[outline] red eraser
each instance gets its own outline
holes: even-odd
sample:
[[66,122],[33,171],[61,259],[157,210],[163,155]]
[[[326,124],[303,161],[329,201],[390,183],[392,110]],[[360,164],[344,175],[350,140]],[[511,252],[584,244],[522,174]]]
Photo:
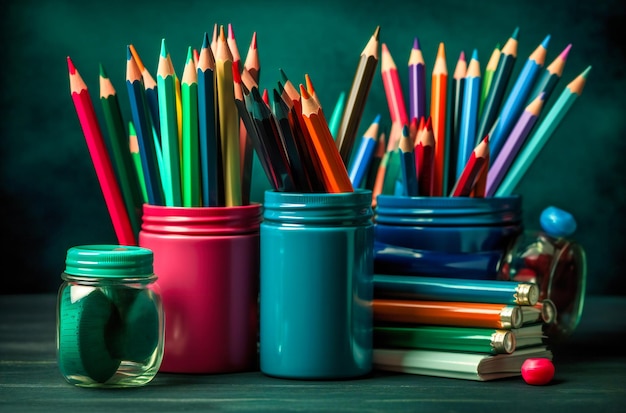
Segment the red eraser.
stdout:
[[522,376],[526,383],[530,385],[544,385],[549,383],[554,378],[555,369],[551,360],[547,358],[529,358],[522,363],[521,372]]

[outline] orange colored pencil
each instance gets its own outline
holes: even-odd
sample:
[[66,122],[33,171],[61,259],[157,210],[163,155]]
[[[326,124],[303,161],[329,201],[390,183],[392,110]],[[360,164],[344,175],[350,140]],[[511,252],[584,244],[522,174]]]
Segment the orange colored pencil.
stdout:
[[119,244],[132,246],[137,244],[136,239],[121,192],[98,121],[89,92],[86,85],[69,56],[67,60],[71,95],[92,161]]
[[375,321],[413,324],[440,325],[466,327],[495,328],[519,328],[523,320],[522,314],[518,305],[483,303],[431,301],[413,300],[381,299],[372,300],[373,316]]
[[448,75],[444,43],[440,43],[432,72],[430,113],[432,120],[433,129],[435,140],[435,162],[434,181],[433,196],[439,196],[443,195],[444,181],[445,147],[446,125],[447,95],[447,85]]
[[302,106],[302,113],[303,119],[321,163],[322,169],[322,175],[327,191],[332,193],[347,192],[353,192],[353,188],[351,183],[345,166],[342,160],[320,106],[317,102],[307,91],[304,85],[300,84],[300,91]]

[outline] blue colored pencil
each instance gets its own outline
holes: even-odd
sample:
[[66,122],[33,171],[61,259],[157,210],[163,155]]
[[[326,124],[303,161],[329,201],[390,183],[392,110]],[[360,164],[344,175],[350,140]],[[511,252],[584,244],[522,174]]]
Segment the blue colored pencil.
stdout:
[[371,163],[377,143],[378,129],[379,131],[380,114],[378,114],[365,132],[363,136],[357,152],[356,152],[351,164],[349,174],[350,179],[354,188],[359,188],[363,182]]
[[543,41],[531,54],[527,60],[501,109],[498,121],[493,133],[490,137],[491,163],[496,158],[510,132],[517,121],[525,106],[524,106],[529,94],[534,86],[538,75],[545,61],[550,35],[547,35]]
[[480,103],[481,81],[480,64],[478,58],[478,52],[474,48],[465,77],[463,97],[463,102],[461,110],[461,119],[458,142],[458,148],[456,162],[456,172],[455,181],[459,178],[475,147],[478,111]]

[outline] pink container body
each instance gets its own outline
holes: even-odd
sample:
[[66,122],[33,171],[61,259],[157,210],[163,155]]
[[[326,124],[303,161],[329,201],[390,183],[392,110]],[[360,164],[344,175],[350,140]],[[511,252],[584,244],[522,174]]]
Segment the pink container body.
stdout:
[[159,371],[177,373],[222,373],[254,370],[258,369],[257,339],[258,335],[259,233],[259,227],[262,215],[260,204],[237,207],[208,207],[198,208],[153,206],[145,204],[142,228],[139,235],[139,245],[152,250],[154,255],[154,271],[158,278],[165,317],[165,339],[163,360]]

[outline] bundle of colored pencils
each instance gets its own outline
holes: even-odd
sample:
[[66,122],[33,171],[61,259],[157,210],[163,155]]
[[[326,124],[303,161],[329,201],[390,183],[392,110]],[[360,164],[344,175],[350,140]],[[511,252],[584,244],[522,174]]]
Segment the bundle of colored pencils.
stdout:
[[[449,80],[444,43],[440,43],[432,71],[430,86],[430,112],[426,107],[426,66],[418,39],[414,39],[408,62],[408,111],[405,103],[400,74],[387,45],[383,42],[381,54],[381,74],[391,121],[391,126],[385,150],[373,151],[376,139],[384,138],[384,131],[368,129],[362,144],[370,150],[359,151],[351,166],[352,171],[365,170],[351,175],[353,186],[373,189],[373,206],[379,194],[407,196],[505,196],[510,195],[582,91],[591,67],[587,68],[562,89],[560,94],[545,116],[541,116],[561,77],[571,45],[567,45],[544,70],[550,35],[546,37],[530,55],[514,81],[512,76],[517,54],[519,30],[516,28],[503,47],[495,47],[482,73],[477,50],[473,50],[468,63],[464,52],[460,53],[452,79]],[[376,178],[368,181],[360,180],[365,173]]]
[[346,168],[378,61],[379,31],[378,26],[361,55],[350,92],[336,108],[328,123],[309,75],[297,89],[281,69],[281,79],[272,94],[259,88],[260,67],[256,33],[253,35],[245,62],[241,62],[232,26],[228,24],[228,34],[215,24],[212,41],[205,32],[200,51],[188,47],[182,78],[178,78],[164,38],[161,45],[156,81],[142,61],[133,45],[128,46],[126,64],[126,85],[130,101],[131,115],[127,123],[121,112],[117,93],[104,68],[100,67],[100,97],[106,121],[108,143],[103,133],[86,85],[71,59],[67,57],[71,94],[119,243],[125,245],[136,245],[142,203],[175,207],[208,207],[245,205],[250,202],[251,171],[255,152],[272,189],[279,191],[318,192],[353,192],[353,187]]

